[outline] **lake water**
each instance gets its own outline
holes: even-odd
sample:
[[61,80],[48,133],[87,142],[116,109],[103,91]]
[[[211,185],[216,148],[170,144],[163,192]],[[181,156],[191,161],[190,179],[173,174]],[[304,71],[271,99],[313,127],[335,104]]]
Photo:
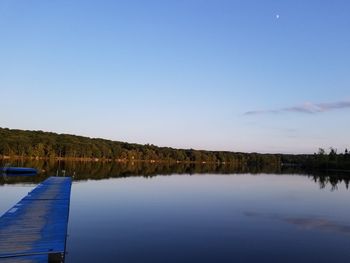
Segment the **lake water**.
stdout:
[[[279,173],[256,173],[205,172],[193,170],[177,170],[173,172],[153,167],[151,171],[118,172],[121,168],[107,168],[108,164],[98,167],[85,165],[84,170],[78,165],[70,167],[68,173],[75,171],[75,180],[72,187],[66,262],[268,262],[350,262],[350,192],[347,188],[350,177],[336,175],[314,176],[303,174]],[[54,168],[45,170],[37,179],[2,179],[0,187],[0,214],[4,213],[46,176],[54,174]]]

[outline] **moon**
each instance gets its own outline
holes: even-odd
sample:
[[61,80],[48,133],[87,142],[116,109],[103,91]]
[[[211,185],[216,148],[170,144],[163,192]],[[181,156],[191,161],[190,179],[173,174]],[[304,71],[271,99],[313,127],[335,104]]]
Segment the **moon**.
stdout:
[[279,16],[281,15],[277,14],[275,15],[276,19],[279,19],[281,17]]

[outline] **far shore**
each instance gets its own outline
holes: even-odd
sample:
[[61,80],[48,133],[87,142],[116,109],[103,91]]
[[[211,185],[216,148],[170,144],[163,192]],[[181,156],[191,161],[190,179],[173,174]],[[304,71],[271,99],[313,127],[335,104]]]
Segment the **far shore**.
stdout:
[[0,156],[0,160],[33,160],[54,161],[67,161],[88,162],[115,162],[124,163],[135,162],[156,163],[178,163],[191,164],[189,163],[198,164],[233,164],[236,162],[224,162],[216,161],[218,162],[206,161],[190,161],[168,160],[149,160],[127,159],[120,159],[98,158],[87,158],[65,157],[39,157],[17,156]]

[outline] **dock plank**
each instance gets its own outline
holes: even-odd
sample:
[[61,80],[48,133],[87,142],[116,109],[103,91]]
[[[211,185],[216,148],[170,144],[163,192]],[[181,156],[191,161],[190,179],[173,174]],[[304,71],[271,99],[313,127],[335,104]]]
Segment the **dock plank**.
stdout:
[[64,259],[69,212],[70,196],[72,181],[70,177],[50,177],[39,185],[0,218],[0,259],[7,258],[9,263],[14,258],[20,262],[44,262],[50,256],[59,254]]

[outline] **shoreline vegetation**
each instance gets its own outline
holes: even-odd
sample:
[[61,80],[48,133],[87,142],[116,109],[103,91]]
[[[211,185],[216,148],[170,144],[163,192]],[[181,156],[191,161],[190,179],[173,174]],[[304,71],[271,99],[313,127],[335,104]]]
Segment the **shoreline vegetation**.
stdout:
[[238,167],[256,167],[260,168],[265,167],[298,167],[308,169],[350,171],[350,154],[347,149],[342,153],[337,153],[337,149],[331,148],[328,154],[324,149],[319,149],[317,153],[313,154],[269,154],[198,150],[192,149],[178,149],[167,147],[160,147],[150,144],[145,145],[115,141],[97,138],[92,138],[74,135],[64,134],[60,134],[49,132],[20,130],[16,129],[0,128],[0,157],[3,161],[10,160],[43,160],[93,162],[114,162],[123,163],[130,162],[163,163],[192,164],[204,164],[227,165]]

